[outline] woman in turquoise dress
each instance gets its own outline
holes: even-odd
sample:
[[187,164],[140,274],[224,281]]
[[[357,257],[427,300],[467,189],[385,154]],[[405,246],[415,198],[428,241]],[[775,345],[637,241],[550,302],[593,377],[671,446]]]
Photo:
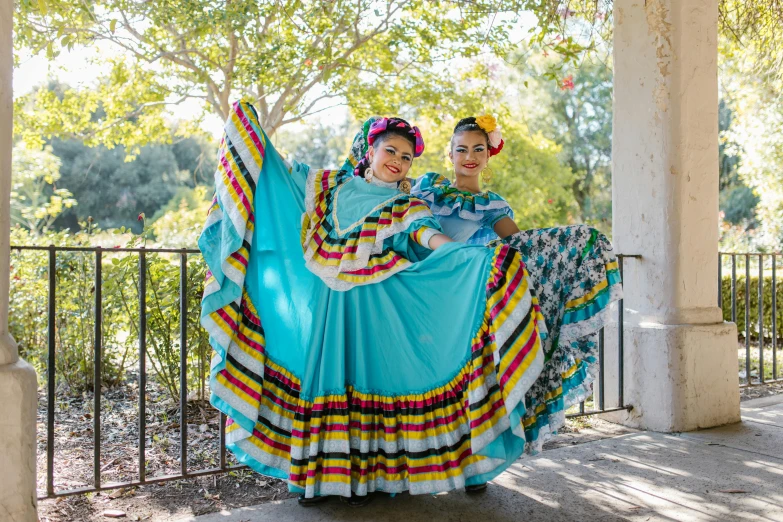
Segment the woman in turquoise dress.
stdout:
[[523,416],[528,451],[534,453],[565,424],[565,410],[591,396],[595,370],[591,368],[597,360],[597,333],[609,320],[609,305],[622,297],[621,281],[616,257],[607,238],[591,226],[580,225],[520,231],[513,220],[513,212],[506,200],[497,194],[480,188],[480,177],[486,182],[492,177],[488,165],[490,158],[502,151],[504,143],[495,119],[491,116],[463,118],[456,126],[451,141],[449,156],[454,165],[454,183],[440,174],[429,173],[416,180],[412,193],[426,201],[446,234],[458,241],[480,245],[506,244],[520,252],[530,275],[531,290],[538,299],[549,335],[543,342],[546,360],[543,372],[525,395],[527,410]]
[[[544,324],[519,253],[505,244],[489,248],[448,241],[425,202],[404,192],[407,170],[424,145],[418,130],[399,119],[368,120],[341,170],[316,170],[300,163],[287,163],[267,140],[252,106],[238,102],[227,119],[215,176],[216,192],[199,245],[209,269],[202,304],[202,321],[215,351],[211,369],[211,403],[227,415],[226,442],[239,461],[262,474],[286,480],[303,505],[332,494],[360,505],[371,491],[422,494],[478,486],[502,472],[526,449],[524,396],[542,372]],[[444,303],[436,312],[430,308],[431,302]]]

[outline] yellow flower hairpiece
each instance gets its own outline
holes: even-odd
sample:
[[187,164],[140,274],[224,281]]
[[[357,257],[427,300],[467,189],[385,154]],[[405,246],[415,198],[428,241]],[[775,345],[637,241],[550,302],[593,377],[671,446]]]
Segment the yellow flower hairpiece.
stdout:
[[495,118],[491,115],[483,115],[476,118],[476,124],[483,130],[488,134],[493,131],[497,128],[497,122]]

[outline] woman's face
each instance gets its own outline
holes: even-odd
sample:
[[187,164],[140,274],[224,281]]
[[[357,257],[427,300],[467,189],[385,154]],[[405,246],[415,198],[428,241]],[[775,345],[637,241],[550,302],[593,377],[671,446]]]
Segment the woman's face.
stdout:
[[463,176],[477,176],[486,168],[489,158],[489,150],[486,137],[482,132],[476,131],[463,131],[453,135],[451,148],[449,156],[454,165],[455,174]]
[[392,135],[385,138],[375,146],[369,148],[369,152],[370,166],[374,175],[383,181],[388,182],[394,182],[399,181],[405,178],[412,164],[414,156],[414,149],[410,142],[401,136]]

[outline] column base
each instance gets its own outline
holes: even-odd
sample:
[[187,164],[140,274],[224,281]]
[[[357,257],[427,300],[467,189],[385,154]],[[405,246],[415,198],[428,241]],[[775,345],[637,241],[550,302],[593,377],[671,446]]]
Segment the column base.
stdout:
[[11,522],[37,522],[36,461],[36,432],[37,378],[33,367],[20,359],[13,363],[0,366],[0,460],[3,464],[3,469],[0,475],[0,520]]
[[[625,326],[624,389],[624,403],[634,407],[630,412],[618,412],[602,415],[608,420],[632,427],[662,432],[682,432],[740,422],[740,403],[737,350],[737,331],[735,323],[666,325],[643,323],[637,326]],[[605,404],[609,406],[618,403],[617,379],[618,371],[616,344],[617,325],[607,328],[606,335],[605,363],[606,379]]]

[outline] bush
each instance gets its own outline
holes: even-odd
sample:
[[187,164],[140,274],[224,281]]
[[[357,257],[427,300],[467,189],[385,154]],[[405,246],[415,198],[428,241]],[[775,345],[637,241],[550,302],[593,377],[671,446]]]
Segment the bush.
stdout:
[[[55,368],[59,385],[76,394],[93,389],[94,327],[94,293],[95,253],[58,252],[56,258]],[[139,309],[138,254],[118,252],[106,248],[102,257],[102,385],[111,386],[123,382],[138,365]],[[172,399],[178,399],[180,358],[179,255],[147,253],[147,370],[168,392]],[[21,355],[32,363],[44,381],[48,362],[48,251],[13,250],[11,264],[11,300],[9,317],[10,331],[19,344]],[[199,325],[200,301],[206,268],[200,255],[189,255],[186,288],[187,307],[188,387],[205,398],[210,350],[208,335]],[[35,238],[22,229],[14,228],[11,239],[13,245],[87,246],[92,237],[84,233],[73,235],[58,233]],[[143,239],[135,236],[125,246],[141,246]]]
[[[772,276],[765,274],[762,287],[763,297],[763,336],[771,339],[772,331]],[[744,338],[745,330],[745,273],[741,275],[737,274],[736,283],[736,322],[739,334]],[[750,336],[758,339],[758,275],[749,278],[750,293]],[[776,334],[778,339],[783,339],[783,296],[783,278],[776,280],[776,301],[777,305],[776,318]],[[724,320],[731,321],[731,302],[732,298],[731,287],[731,275],[724,275],[722,279],[722,308]],[[783,270],[781,270],[781,276],[783,276]]]

